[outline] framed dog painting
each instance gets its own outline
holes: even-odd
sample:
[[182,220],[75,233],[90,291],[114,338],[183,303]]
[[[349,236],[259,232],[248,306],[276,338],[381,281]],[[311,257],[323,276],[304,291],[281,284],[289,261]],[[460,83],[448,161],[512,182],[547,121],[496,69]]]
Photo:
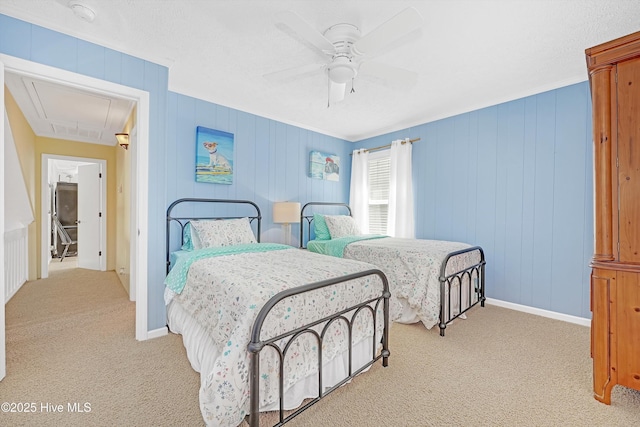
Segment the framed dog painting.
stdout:
[[230,133],[198,126],[196,130],[196,170],[195,176],[196,182],[214,183],[221,184],[232,184],[233,180],[234,135]]

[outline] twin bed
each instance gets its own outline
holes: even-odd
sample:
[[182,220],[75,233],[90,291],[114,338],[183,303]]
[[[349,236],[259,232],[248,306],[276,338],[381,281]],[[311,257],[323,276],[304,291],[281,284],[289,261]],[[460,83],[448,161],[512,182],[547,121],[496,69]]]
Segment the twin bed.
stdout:
[[[349,260],[336,260],[288,246],[259,242],[261,215],[258,206],[251,202],[237,200],[181,199],[171,204],[167,211],[167,272],[165,297],[169,330],[182,335],[190,364],[201,375],[200,406],[205,422],[213,427],[236,426],[246,418],[250,426],[259,426],[259,411],[278,410],[280,426],[381,359],[384,367],[388,365],[389,289],[385,275],[370,264]],[[299,408],[285,416],[285,411]]]
[[[464,318],[466,312],[478,303],[484,306],[485,300],[484,273],[486,264],[482,248],[464,243],[435,240],[394,238],[375,235],[361,235],[351,215],[351,209],[347,204],[328,202],[309,202],[302,207],[300,215],[300,247],[322,254],[369,262],[383,271],[389,280],[394,298],[400,305],[400,314],[391,312],[393,320],[402,323],[414,323],[421,321],[428,330],[437,324],[440,330],[440,335],[444,337],[446,326],[457,318]],[[342,211],[340,215],[328,215],[321,213],[328,209]]]
[[[381,359],[387,367],[389,354],[388,341],[390,321],[431,323],[436,311],[442,336],[447,324],[479,302],[484,306],[484,256],[480,247],[438,245],[435,257],[426,246],[405,247],[389,238],[348,237],[341,257],[332,257],[280,244],[260,243],[261,215],[259,207],[249,200],[179,199],[167,208],[167,272],[165,298],[169,330],[182,335],[191,366],[201,374],[200,407],[207,426],[236,426],[246,419],[250,426],[259,426],[259,412],[278,410],[278,425],[284,424],[335,389],[347,383]],[[336,205],[316,202],[305,205],[300,216],[308,225],[309,237],[314,216],[303,213],[309,206]],[[370,244],[387,240],[384,251]],[[316,246],[313,240],[306,247],[312,249]],[[434,279],[439,286],[432,288]]]

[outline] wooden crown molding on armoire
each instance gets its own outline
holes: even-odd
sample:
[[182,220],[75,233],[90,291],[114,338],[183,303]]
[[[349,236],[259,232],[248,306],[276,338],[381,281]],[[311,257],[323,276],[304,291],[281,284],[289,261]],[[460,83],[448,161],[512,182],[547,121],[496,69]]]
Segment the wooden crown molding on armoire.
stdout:
[[612,389],[616,384],[640,391],[640,31],[585,50],[592,99],[594,172],[594,253],[591,263],[591,356],[593,360],[593,376],[594,398],[610,405]]

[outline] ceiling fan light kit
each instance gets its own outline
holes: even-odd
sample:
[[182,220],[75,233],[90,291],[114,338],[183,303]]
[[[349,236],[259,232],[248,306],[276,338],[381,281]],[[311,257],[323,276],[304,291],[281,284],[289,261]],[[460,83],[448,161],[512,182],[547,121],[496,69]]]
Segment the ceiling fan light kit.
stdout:
[[336,24],[325,31],[323,35],[331,42],[334,47],[331,61],[326,67],[330,80],[339,84],[343,84],[355,78],[357,73],[357,68],[353,60],[354,55],[352,51],[353,43],[360,38],[360,31],[354,25],[348,24]]
[[334,82],[339,84],[343,84],[355,78],[357,74],[356,68],[350,58],[341,56],[335,58],[327,67],[327,71],[330,79]]
[[[378,64],[369,61],[368,57],[382,50],[411,32],[420,29],[423,24],[423,18],[415,8],[411,7],[402,11],[370,32],[362,36],[360,30],[354,25],[347,23],[334,24],[320,33],[301,17],[290,10],[279,14],[280,23],[292,30],[322,54],[325,64],[321,69],[326,73],[328,80],[328,105],[344,99],[347,83],[352,82],[351,88],[353,93],[353,82],[360,70],[382,81],[395,80],[411,81],[409,74],[417,74],[410,71],[386,64]],[[270,79],[278,76],[279,72],[269,74]],[[360,67],[364,62],[371,65],[361,69]],[[281,72],[291,74],[291,69]],[[302,69],[307,69],[309,65],[304,65]]]

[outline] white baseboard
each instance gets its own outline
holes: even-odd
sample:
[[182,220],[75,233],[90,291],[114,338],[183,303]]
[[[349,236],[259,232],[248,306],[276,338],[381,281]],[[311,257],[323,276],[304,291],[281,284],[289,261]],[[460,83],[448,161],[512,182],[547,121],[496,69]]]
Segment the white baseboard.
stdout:
[[165,325],[165,327],[159,328],[154,330],[148,331],[147,335],[147,339],[151,339],[160,337],[164,336],[168,334],[168,329]]
[[591,325],[591,319],[574,316],[556,312],[546,310],[523,305],[503,301],[490,298],[486,298],[486,303],[492,305],[541,316],[576,324],[583,326],[590,327]]

